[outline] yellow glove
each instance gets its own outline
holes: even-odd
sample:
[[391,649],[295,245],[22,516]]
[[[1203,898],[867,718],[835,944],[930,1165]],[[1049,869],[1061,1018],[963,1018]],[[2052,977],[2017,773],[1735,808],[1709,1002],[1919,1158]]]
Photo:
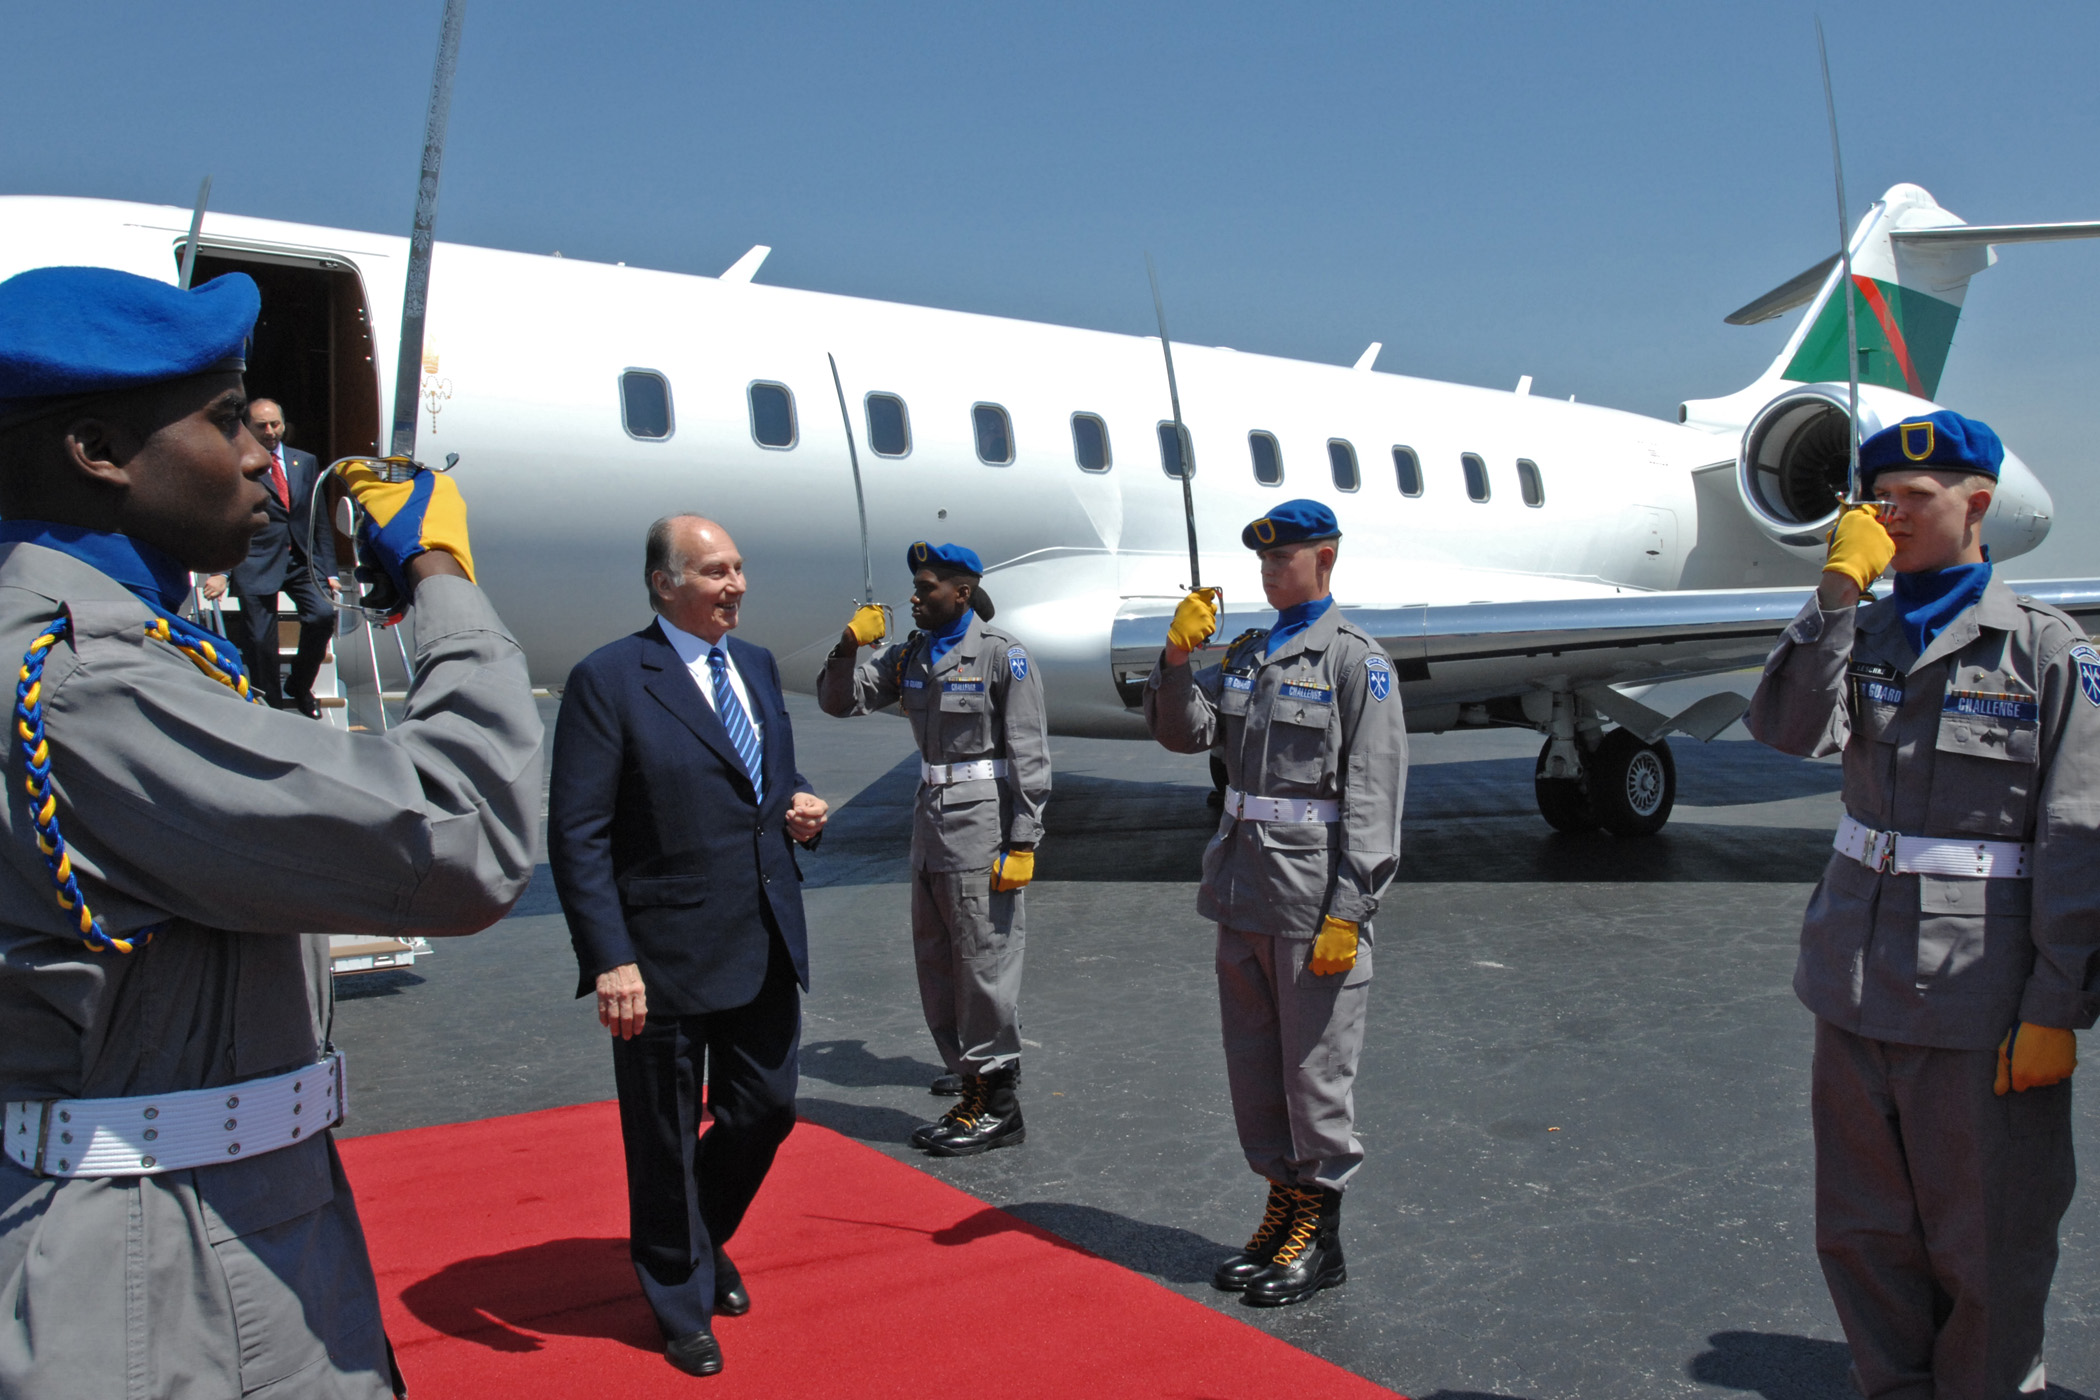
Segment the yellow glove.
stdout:
[[1357,922],[1342,920],[1329,915],[1324,917],[1315,939],[1307,969],[1319,977],[1347,971],[1353,968],[1357,958],[1359,926]]
[[871,646],[883,640],[887,631],[887,620],[881,607],[874,604],[866,604],[857,609],[848,623],[848,628],[859,646]]
[[2070,1030],[2022,1022],[2011,1031],[1999,1047],[1994,1093],[1998,1095],[2054,1085],[2070,1077],[2077,1067],[2076,1033]]
[[1192,590],[1178,606],[1168,629],[1167,640],[1170,646],[1193,652],[1201,648],[1216,630],[1219,590],[1212,587]]
[[1828,537],[1829,549],[1823,570],[1837,573],[1852,580],[1863,594],[1889,565],[1895,553],[1895,544],[1881,523],[1877,509],[1869,504],[1850,508],[1840,515]]
[[996,857],[991,872],[991,887],[994,892],[1009,892],[1022,889],[1032,881],[1034,865],[1034,851],[1005,850]]
[[471,581],[474,577],[464,502],[451,476],[421,469],[408,482],[389,482],[367,462],[357,461],[337,469],[340,479],[366,517],[357,537],[369,559],[391,579],[405,600],[411,593],[404,571],[407,561],[429,549],[440,549],[454,556]]

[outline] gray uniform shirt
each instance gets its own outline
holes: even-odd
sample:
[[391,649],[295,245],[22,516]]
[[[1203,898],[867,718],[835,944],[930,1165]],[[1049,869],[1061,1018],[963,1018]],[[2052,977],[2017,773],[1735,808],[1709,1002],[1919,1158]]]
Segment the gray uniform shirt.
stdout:
[[1337,800],[1339,822],[1252,822],[1226,815],[1205,853],[1198,911],[1231,929],[1311,939],[1324,915],[1361,923],[1371,921],[1398,866],[1408,751],[1402,705],[1389,659],[1374,640],[1331,608],[1264,658],[1265,632],[1248,633],[1231,645],[1222,664],[1193,674],[1191,666],[1157,664],[1144,693],[1144,714],[1153,737],[1172,751],[1200,754],[1221,740],[1230,785],[1250,795]]
[[825,712],[838,717],[859,716],[898,702],[909,721],[923,762],[947,764],[990,758],[1005,758],[1009,770],[1003,779],[972,780],[939,786],[921,784],[916,797],[912,850],[913,867],[934,873],[987,869],[1005,844],[1042,841],[1042,812],[1052,785],[1042,680],[1020,642],[973,615],[964,637],[935,664],[930,661],[930,640],[919,634],[884,649],[856,666],[852,655],[830,654],[818,678],[818,700]]
[[2035,843],[2031,879],[1983,879],[1879,872],[1834,852],[1806,912],[1794,986],[1811,1012],[1851,1032],[1875,1039],[1949,1049],[1990,1050],[2017,1020],[2072,1029],[2092,1026],[2100,1004],[2100,659],[2072,619],[1993,580],[1980,600],[1949,623],[1920,656],[1913,653],[1894,599],[1827,613],[1810,600],[1769,658],[1746,720],[1754,737],[1785,752],[1816,756],[1843,752],[1843,801],[1850,816],[1874,829],[1911,835]]
[[[90,905],[115,935],[173,916],[172,924],[131,956],[88,952],[57,905],[25,811],[23,757],[9,725],[0,841],[0,1100],[140,1095],[225,1085],[310,1064],[323,1050],[332,1005],[325,942],[306,932],[471,933],[505,914],[532,873],[539,818],[541,729],[521,653],[475,586],[444,576],[421,583],[412,613],[418,662],[406,720],[385,735],[353,734],[241,701],[169,645],[142,635],[149,610],[120,585],[76,559],[32,544],[0,545],[0,654],[11,668],[65,603],[75,634],[50,652],[42,687],[62,828]],[[352,1199],[329,1137],[237,1162],[139,1179],[39,1179],[0,1159],[0,1393],[10,1397],[232,1396],[274,1383],[272,1397],[372,1397],[390,1394],[375,1289]]]

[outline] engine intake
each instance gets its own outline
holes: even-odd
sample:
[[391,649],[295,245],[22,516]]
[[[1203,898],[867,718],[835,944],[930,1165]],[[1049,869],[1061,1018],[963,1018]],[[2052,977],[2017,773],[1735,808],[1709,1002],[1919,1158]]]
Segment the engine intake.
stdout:
[[[1737,483],[1744,505],[1759,527],[1781,546],[1817,552],[1847,490],[1849,473],[1847,385],[1826,383],[1802,386],[1780,395],[1760,409],[1744,430],[1738,457]],[[1860,430],[1863,438],[1908,415],[1931,411],[1935,405],[1899,392],[1864,384],[1860,390]]]

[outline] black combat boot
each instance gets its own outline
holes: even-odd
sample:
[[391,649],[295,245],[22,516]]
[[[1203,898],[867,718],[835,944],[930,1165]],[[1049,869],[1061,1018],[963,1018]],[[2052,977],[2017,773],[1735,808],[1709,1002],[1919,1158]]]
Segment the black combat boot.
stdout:
[[1222,1262],[1213,1273],[1213,1287],[1221,1291],[1236,1292],[1244,1290],[1250,1280],[1270,1265],[1276,1250],[1295,1215],[1295,1194],[1292,1188],[1270,1181],[1266,1207],[1262,1219],[1243,1250]]
[[1339,1235],[1340,1191],[1317,1187],[1292,1188],[1296,1210],[1270,1265],[1249,1280],[1244,1289],[1244,1301],[1253,1306],[1283,1306],[1302,1302],[1324,1289],[1346,1282],[1346,1269]]
[[959,1101],[948,1109],[941,1117],[914,1130],[910,1138],[911,1145],[922,1150],[929,1148],[933,1141],[959,1127],[965,1119],[980,1111],[983,1088],[982,1077],[973,1075],[959,1076]]
[[1018,1067],[1011,1065],[973,1078],[958,1109],[967,1110],[959,1115],[957,1125],[931,1138],[925,1149],[931,1157],[954,1157],[975,1155],[997,1148],[1017,1146],[1025,1141],[1025,1128],[1015,1087]]
[[930,1093],[936,1096],[953,1097],[961,1096],[963,1086],[963,1076],[956,1074],[944,1074],[933,1079],[930,1085]]

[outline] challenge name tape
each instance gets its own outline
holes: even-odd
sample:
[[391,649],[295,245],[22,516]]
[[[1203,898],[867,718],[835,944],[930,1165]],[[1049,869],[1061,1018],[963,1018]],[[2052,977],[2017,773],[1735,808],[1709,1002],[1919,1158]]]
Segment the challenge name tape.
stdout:
[[2009,694],[1954,691],[1946,696],[1943,706],[1943,713],[2028,722],[2039,721],[2039,705],[2033,698]]

